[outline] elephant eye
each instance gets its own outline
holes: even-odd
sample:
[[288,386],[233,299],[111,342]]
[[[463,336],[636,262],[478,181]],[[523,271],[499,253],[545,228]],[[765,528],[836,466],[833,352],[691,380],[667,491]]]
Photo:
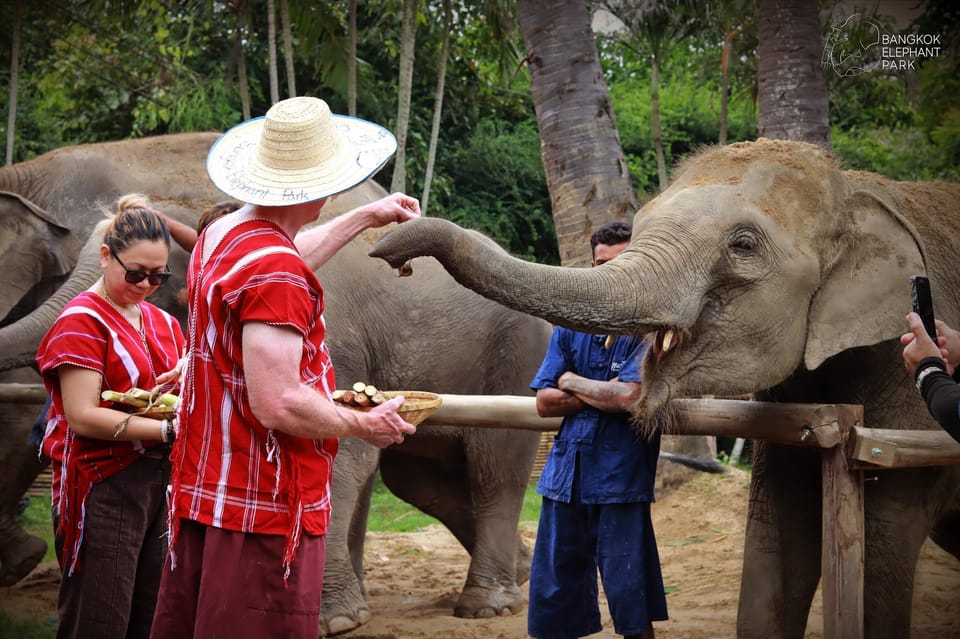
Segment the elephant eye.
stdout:
[[729,247],[738,254],[745,256],[755,254],[759,246],[759,239],[756,233],[749,229],[741,229],[735,231],[729,241]]

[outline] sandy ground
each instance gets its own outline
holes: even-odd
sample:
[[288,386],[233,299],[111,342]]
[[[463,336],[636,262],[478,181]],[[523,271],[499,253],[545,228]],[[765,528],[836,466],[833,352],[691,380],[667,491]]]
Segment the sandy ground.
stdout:
[[[653,513],[667,590],[670,620],[656,625],[658,639],[721,639],[734,637],[749,476],[733,469],[724,475],[698,475],[655,503]],[[451,616],[454,603],[465,576],[468,556],[446,529],[438,526],[417,533],[368,533],[365,567],[372,621],[344,637],[352,639],[512,639],[526,637],[525,610],[516,615],[483,620],[464,620]],[[960,637],[960,562],[929,543],[923,548],[915,594],[912,637],[919,639],[946,639]],[[30,616],[54,621],[57,573],[54,565],[43,565],[14,588],[0,589],[0,607],[16,617]],[[808,625],[807,638],[822,638],[822,613],[818,594]],[[616,637],[602,603],[604,630],[592,637]],[[531,546],[535,536],[535,526],[524,524],[524,534]]]

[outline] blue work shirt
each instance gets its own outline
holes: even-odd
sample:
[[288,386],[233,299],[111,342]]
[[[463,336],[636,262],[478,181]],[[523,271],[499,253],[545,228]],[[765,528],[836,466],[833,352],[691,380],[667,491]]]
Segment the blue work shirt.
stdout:
[[[646,440],[630,423],[630,413],[610,413],[588,406],[576,414],[565,417],[555,438],[537,487],[539,495],[570,504],[575,472],[579,465],[581,502],[587,504],[654,502],[654,484],[660,444],[660,433]],[[642,337],[618,336],[609,349],[604,348],[605,336],[597,336],[557,327],[554,331],[543,362],[531,385],[531,389],[556,388],[561,375],[567,370],[589,379],[608,381],[616,377],[625,382],[641,382],[640,367],[646,344]]]

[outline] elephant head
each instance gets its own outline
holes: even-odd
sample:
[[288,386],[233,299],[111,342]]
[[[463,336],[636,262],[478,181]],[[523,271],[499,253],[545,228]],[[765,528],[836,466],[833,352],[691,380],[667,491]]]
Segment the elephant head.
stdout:
[[22,315],[17,306],[29,305],[31,297],[45,298],[55,287],[60,285],[77,261],[81,245],[80,240],[45,211],[27,199],[17,194],[0,191],[0,218],[2,225],[0,236],[0,319],[6,324]]
[[636,407],[640,416],[652,417],[671,398],[706,394],[733,395],[762,391],[783,381],[801,366],[811,370],[841,351],[894,338],[904,331],[904,316],[909,310],[908,275],[926,273],[924,248],[912,221],[901,214],[905,202],[877,176],[841,172],[829,154],[812,144],[764,140],[712,149],[691,158],[678,169],[674,184],[635,214],[630,246],[617,258],[596,268],[574,269],[533,264],[518,260],[441,219],[423,219],[402,225],[385,236],[371,252],[394,266],[419,255],[434,255],[460,283],[507,306],[574,329],[597,333],[647,334],[652,344],[644,361],[644,392]]

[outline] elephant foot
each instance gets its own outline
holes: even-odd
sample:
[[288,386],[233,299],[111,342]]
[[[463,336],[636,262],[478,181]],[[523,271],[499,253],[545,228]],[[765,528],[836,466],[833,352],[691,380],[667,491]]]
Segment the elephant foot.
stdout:
[[370,612],[367,608],[361,608],[356,612],[355,616],[341,614],[328,618],[321,618],[319,633],[319,637],[329,637],[348,632],[357,628],[369,622],[372,616]]
[[454,609],[454,616],[461,618],[490,618],[498,616],[508,616],[519,612],[525,603],[521,592],[515,584],[511,587],[500,587],[496,590],[467,586],[462,593]]
[[0,552],[0,586],[5,587],[12,586],[29,574],[40,562],[46,554],[47,546],[45,541],[35,536],[23,532],[15,538],[6,540],[6,544]]

